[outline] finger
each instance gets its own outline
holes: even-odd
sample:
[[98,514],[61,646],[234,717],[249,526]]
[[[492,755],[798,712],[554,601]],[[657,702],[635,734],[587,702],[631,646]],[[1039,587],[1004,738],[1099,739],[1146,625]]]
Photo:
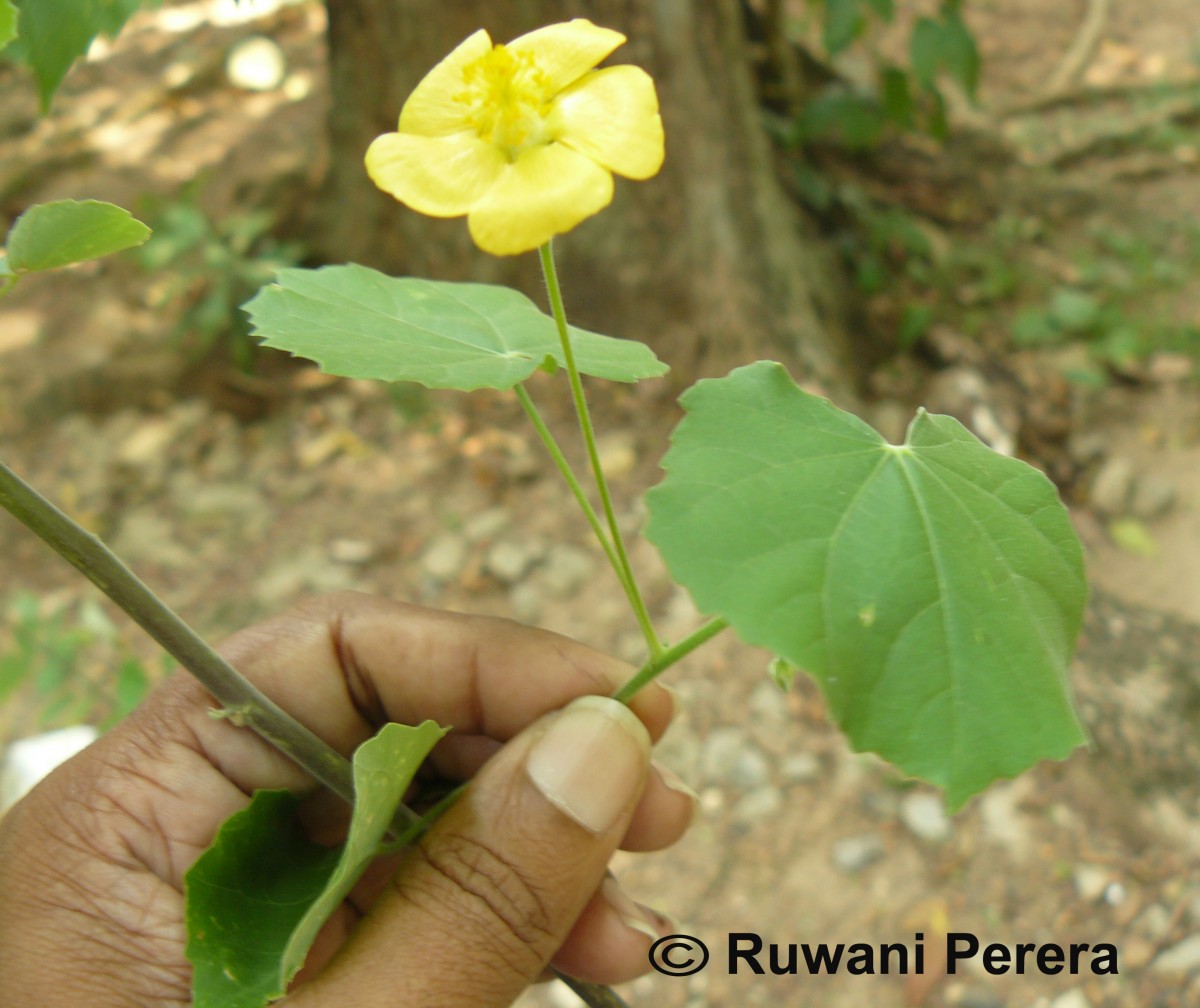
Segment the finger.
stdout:
[[[661,850],[676,843],[690,826],[699,807],[698,795],[670,769],[655,762],[627,832],[620,845],[623,850],[637,852]],[[452,737],[446,740],[447,746],[436,749],[432,761],[440,775],[452,780],[463,781],[475,775],[483,764],[499,750],[500,742],[473,736],[465,738]]]
[[649,946],[659,938],[677,930],[676,925],[663,914],[635,902],[626,893],[610,873],[587,905],[551,962],[554,967],[576,978],[596,983],[613,984],[626,982],[646,972]]
[[[698,807],[698,798],[671,771],[653,762],[643,790],[619,847],[627,851],[653,851],[665,849],[678,841],[690,825]],[[308,833],[315,841],[333,845],[344,835],[348,810],[327,792],[318,792],[308,803],[304,816]],[[398,864],[395,857],[379,858],[356,884],[352,897],[355,906],[362,914],[369,910],[388,887]],[[597,894],[594,902],[602,908],[606,905],[602,896]]]
[[[220,648],[233,665],[298,720],[347,756],[385,720],[413,723],[429,718],[454,729],[454,733],[506,741],[541,716],[584,694],[609,694],[633,672],[623,663],[565,637],[504,620],[448,613],[349,592],[312,599],[289,613],[234,636]],[[194,724],[209,758],[243,790],[293,785],[280,777],[279,761],[254,756],[255,740],[205,716]],[[674,705],[666,689],[651,683],[630,704],[655,740],[666,730]]]
[[689,828],[699,810],[699,799],[695,792],[682,782],[672,770],[655,762],[648,777],[646,787],[620,845],[621,849],[633,852],[645,852],[662,850],[676,843]]
[[[334,959],[314,981],[293,994],[295,1008],[327,1008],[353,1003],[358,1008],[390,1008],[402,994],[406,1003],[470,1005],[476,1008],[506,1007],[539,975],[565,940],[605,879],[607,863],[626,829],[646,779],[651,741],[642,723],[617,702],[589,696],[538,722],[485,765],[459,802],[445,814],[403,862],[393,884]],[[594,948],[577,950],[578,963],[594,977],[627,977],[645,968],[650,936],[623,928],[614,942],[601,933]]]

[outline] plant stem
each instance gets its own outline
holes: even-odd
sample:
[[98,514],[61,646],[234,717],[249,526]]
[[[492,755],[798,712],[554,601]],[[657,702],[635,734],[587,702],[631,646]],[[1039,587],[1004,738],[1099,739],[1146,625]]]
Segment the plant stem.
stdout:
[[378,847],[377,854],[392,854],[397,853],[419,840],[444,812],[457,802],[469,784],[465,782],[458,785],[444,795],[430,808],[419,817],[414,814],[414,822],[392,839],[387,839]]
[[636,584],[631,583],[610,538],[604,529],[582,486],[553,435],[524,386],[519,384],[515,389],[518,399],[548,452],[570,489],[620,581],[632,606],[636,609],[638,596]]
[[601,464],[594,431],[580,376],[571,345],[562,295],[552,251],[552,245],[549,241],[538,249],[553,316],[557,326],[578,419],[611,537],[611,542],[616,555],[615,570],[630,597],[631,604],[648,646],[652,661],[663,652],[663,646],[654,629],[646,606],[634,577],[617,519],[611,496]]
[[628,1004],[612,989],[602,985],[580,980],[570,976],[551,966],[551,971],[581,999],[591,1008],[629,1008]]
[[[101,542],[40,495],[0,462],[0,504],[80,571],[145,630],[213,695],[222,706],[219,716],[249,727],[343,799],[353,804],[354,790],[350,763],[261,692],[224,660],[169,608]],[[402,804],[393,819],[392,830],[401,834],[420,819]]]
[[613,698],[626,703],[642,688],[671,666],[711,639],[729,626],[728,621],[722,618],[713,618],[705,623],[685,639],[661,652],[658,656],[650,659],[618,690],[613,694]]

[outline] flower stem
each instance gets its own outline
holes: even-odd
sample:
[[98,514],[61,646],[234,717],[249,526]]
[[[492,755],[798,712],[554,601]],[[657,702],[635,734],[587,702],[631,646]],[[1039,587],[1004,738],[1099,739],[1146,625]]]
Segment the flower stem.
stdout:
[[565,480],[620,581],[630,602],[636,609],[637,601],[637,587],[628,580],[625,569],[621,565],[619,556],[603,527],[582,486],[553,435],[524,386],[519,384],[515,389],[518,399],[552,459]]
[[626,591],[649,649],[652,662],[663,653],[663,646],[651,622],[648,611],[633,574],[599,456],[594,429],[570,340],[561,290],[550,241],[539,247],[541,264],[552,311],[557,327],[580,428],[585,442],[590,463],[611,537],[611,543],[615,556],[614,569]]
[[618,690],[613,694],[613,698],[626,703],[642,688],[671,666],[711,639],[729,626],[728,621],[722,618],[712,618],[682,641],[664,650],[656,657],[651,658]]
[[[0,461],[0,504],[81,572],[143,628],[211,693],[223,709],[217,715],[247,726],[352,805],[354,791],[350,762],[263,694],[210,647],[167,606],[103,544],[16,476],[4,463]],[[401,834],[420,819],[402,804],[393,819],[392,830]]]

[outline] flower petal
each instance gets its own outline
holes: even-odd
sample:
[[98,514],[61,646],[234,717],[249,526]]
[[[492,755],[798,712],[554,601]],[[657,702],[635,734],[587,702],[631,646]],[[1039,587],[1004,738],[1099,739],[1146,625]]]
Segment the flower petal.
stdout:
[[468,220],[471,235],[481,249],[495,255],[511,255],[537,248],[554,236],[570,230],[583,220],[601,210],[611,201],[613,189],[612,175],[587,157],[559,144],[552,144],[527,150],[513,163],[506,165],[484,197],[471,209]]
[[539,70],[547,75],[550,95],[555,94],[572,84],[627,40],[620,32],[598,26],[586,19],[575,19],[569,22],[553,24],[537,29],[519,37],[505,46],[513,53],[528,53],[534,60]]
[[664,159],[664,135],[654,83],[650,76],[639,67],[623,65],[602,69],[589,74],[556,98],[549,122],[552,133],[559,141],[616,173],[632,179],[646,179],[657,173]]
[[472,133],[436,138],[400,133],[388,133],[376,138],[368,148],[365,158],[367,172],[378,187],[419,212],[436,217],[462,216],[484,195],[497,178],[506,162],[501,152]]
[[488,33],[481,29],[472,34],[439,63],[422,79],[403,106],[399,121],[399,131],[427,136],[443,136],[467,129],[467,108],[462,101],[456,100],[465,90],[464,68],[490,52],[493,45]]

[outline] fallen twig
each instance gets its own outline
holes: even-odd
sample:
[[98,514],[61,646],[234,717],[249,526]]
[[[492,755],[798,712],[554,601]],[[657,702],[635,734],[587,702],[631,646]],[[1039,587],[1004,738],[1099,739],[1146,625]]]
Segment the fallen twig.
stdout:
[[1045,96],[1055,96],[1078,83],[1093,58],[1107,23],[1113,0],[1090,0],[1085,17],[1073,42],[1050,77],[1043,92]]
[[1029,144],[1018,139],[1019,130],[1010,125],[1008,136],[1020,147],[1026,149],[1025,164],[1041,167],[1062,167],[1082,160],[1106,148],[1133,144],[1150,132],[1165,125],[1185,122],[1200,115],[1200,82],[1192,86],[1191,93],[1154,108],[1136,111],[1120,117],[1106,117],[1101,124],[1089,123],[1085,117],[1072,122],[1055,136],[1049,129],[1054,141],[1044,153],[1029,151]]
[[1200,80],[1190,78],[1185,80],[1162,80],[1111,85],[1102,87],[1085,87],[1053,95],[1043,95],[999,107],[993,113],[997,119],[1010,119],[1041,114],[1063,107],[1078,105],[1095,105],[1113,101],[1135,101],[1145,98],[1162,97],[1177,93],[1185,93],[1200,86]]

